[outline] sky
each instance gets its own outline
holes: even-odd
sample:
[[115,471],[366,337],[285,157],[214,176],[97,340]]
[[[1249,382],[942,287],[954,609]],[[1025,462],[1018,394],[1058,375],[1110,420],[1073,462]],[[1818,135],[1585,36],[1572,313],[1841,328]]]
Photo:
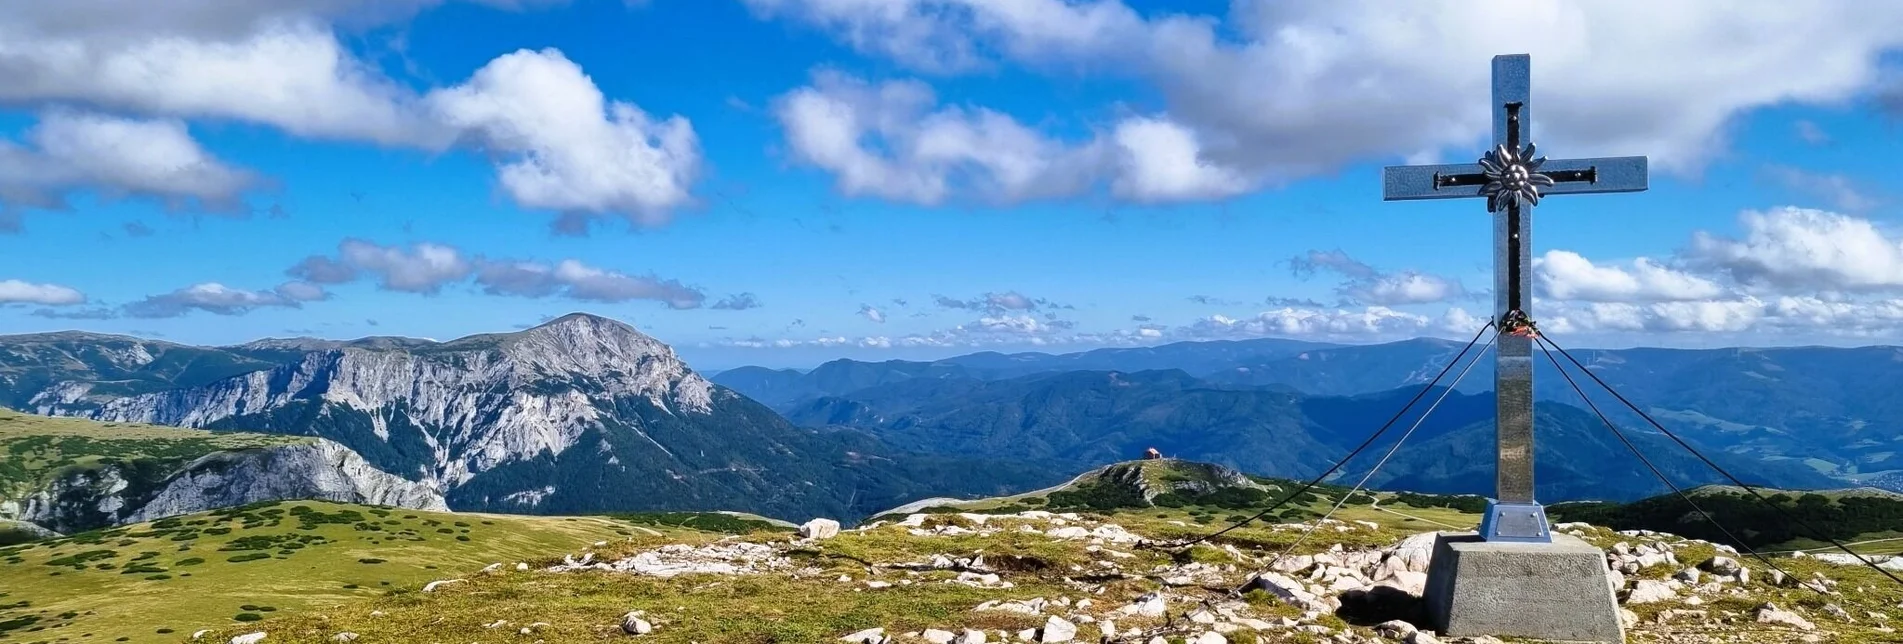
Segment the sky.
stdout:
[[621,319],[670,344],[698,368],[809,366],[834,357],[922,359],[984,350],[1061,352],[1192,340],[1288,337],[1355,343],[1423,336],[1468,337],[1492,314],[1492,222],[1480,199],[1382,202],[1383,165],[1472,162],[1490,145],[1489,60],[1500,53],[1532,55],[1532,140],[1550,158],[1647,155],[1651,188],[1644,193],[1552,196],[1534,214],[1535,321],[1564,346],[1862,345],[1903,343],[1903,5],[1846,1],[1759,4],[1746,13],[1720,2],[1003,0],[218,0],[0,0],[0,334],[78,329],[216,346],[267,337],[455,336],[520,329],[575,310]]

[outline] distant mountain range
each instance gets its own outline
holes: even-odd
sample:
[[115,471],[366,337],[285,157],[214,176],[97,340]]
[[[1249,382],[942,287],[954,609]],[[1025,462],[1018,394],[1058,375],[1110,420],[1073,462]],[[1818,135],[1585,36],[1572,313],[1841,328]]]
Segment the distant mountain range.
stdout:
[[614,510],[732,509],[783,517],[851,517],[930,494],[993,494],[1051,482],[1052,475],[1034,463],[980,463],[947,456],[899,453],[862,433],[801,430],[765,407],[695,374],[665,345],[620,322],[576,313],[518,333],[479,335],[441,343],[400,338],[370,338],[356,341],[272,340],[219,348],[193,347],[126,337],[65,333],[0,337],[0,404],[34,413],[119,421],[316,436],[344,444],[384,471],[438,486],[454,509],[546,513],[575,513]]
[[[400,338],[262,340],[232,347],[194,347],[134,338],[70,332],[0,337],[0,405],[46,415],[320,437],[347,447],[383,471],[439,489],[453,509],[535,513],[731,509],[795,520],[820,515],[849,519],[928,496],[991,497],[1060,483],[1063,474],[1137,457],[1146,447],[1263,476],[1306,477],[1323,471],[1388,418],[1462,346],[1433,338],[1364,347],[1281,340],[1191,343],[1057,355],[982,353],[931,362],[839,360],[805,372],[744,367],[703,379],[662,343],[618,321],[576,313],[517,333],[478,335],[446,342]],[[1843,487],[1850,480],[1891,481],[1903,411],[1884,394],[1903,384],[1903,349],[1778,349],[1577,351],[1596,371],[1746,480],[1792,489]],[[1542,500],[1635,500],[1664,490],[1603,428],[1554,375],[1544,372],[1539,383],[1538,487]],[[1493,487],[1491,369],[1477,368],[1371,482],[1379,487],[1427,492],[1486,493]],[[1687,485],[1723,481],[1669,442],[1620,413],[1618,420],[1659,466]],[[1335,482],[1357,481],[1376,456],[1371,454],[1347,466]]]
[[[1615,350],[1569,349],[1599,376],[1668,427],[1712,451],[1744,458],[1743,464],[1775,477],[1797,465],[1840,481],[1895,486],[1903,467],[1903,398],[1891,393],[1903,390],[1903,347],[1853,348],[1804,347],[1685,350],[1647,348]],[[1088,356],[1091,368],[1129,373],[1150,369],[1176,369],[1176,375],[1146,379],[1144,386],[1210,399],[1214,390],[1330,397],[1377,395],[1424,384],[1460,349],[1463,343],[1427,338],[1375,345],[1324,345],[1273,339],[1217,343],[1179,343],[1143,349],[1099,350],[1071,356],[978,354],[930,362],[837,360],[805,372],[747,367],[725,371],[715,380],[766,403],[803,423],[866,424],[864,404],[890,416],[871,425],[918,423],[897,418],[897,409],[911,403],[923,409],[956,398],[932,391],[1000,391],[977,384],[1054,377]],[[1535,394],[1545,408],[1579,410],[1579,396],[1538,356]],[[1643,435],[1656,433],[1590,381],[1575,374],[1597,403],[1622,427]],[[1320,429],[1359,439],[1402,403],[1396,401],[1369,418],[1340,417],[1360,424],[1323,423]],[[1463,394],[1484,394],[1492,389],[1491,360],[1483,360],[1457,389]],[[1254,468],[1245,456],[1208,457],[1260,473],[1298,474],[1300,467]],[[1283,446],[1295,455],[1314,448],[1314,443],[1297,439]],[[1473,423],[1488,423],[1492,406],[1485,404]],[[1254,399],[1234,392],[1223,400]],[[1792,478],[1785,485],[1805,488]]]

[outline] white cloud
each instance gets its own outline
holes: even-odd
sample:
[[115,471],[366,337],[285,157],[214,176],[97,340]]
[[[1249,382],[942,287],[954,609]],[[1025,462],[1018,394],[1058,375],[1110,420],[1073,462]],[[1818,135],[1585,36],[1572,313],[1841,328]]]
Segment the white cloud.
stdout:
[[1739,298],[1693,302],[1557,304],[1552,312],[1538,318],[1542,328],[1555,333],[1664,333],[1731,334],[1752,333],[1757,335],[1799,339],[1826,336],[1855,338],[1898,337],[1903,323],[1903,298],[1866,301],[1831,301],[1815,297],[1784,296],[1764,299],[1745,295]]
[[1790,292],[1814,292],[1820,290],[1879,291],[1903,288],[1903,242],[1884,234],[1870,220],[1819,210],[1785,207],[1763,212],[1746,210],[1739,218],[1745,234],[1740,240],[1701,231],[1694,234],[1687,256],[1690,261],[1724,272],[1743,285],[1781,289]]
[[608,302],[622,302],[636,300],[652,300],[661,302],[675,309],[699,308],[705,300],[705,294],[674,280],[648,276],[636,276],[590,266],[569,258],[552,266],[535,262],[515,261],[483,262],[476,275],[476,281],[487,294],[536,298],[557,295],[583,301]]
[[1528,5],[1517,0],[1453,0],[1401,3],[1361,0],[1308,3],[1237,0],[1226,18],[1165,13],[1146,18],[1116,0],[747,0],[759,16],[811,24],[854,48],[930,73],[981,72],[996,59],[1058,74],[1124,75],[1155,84],[1174,120],[1198,133],[1209,163],[1236,169],[1251,180],[1273,182],[1328,172],[1354,160],[1391,158],[1454,146],[1474,156],[1488,133],[1489,58],[1501,52],[1528,52],[1534,57],[1536,140],[1563,157],[1647,153],[1664,172],[1693,173],[1726,147],[1724,127],[1740,111],[1782,103],[1830,103],[1849,98],[1877,83],[1879,56],[1903,44],[1903,7],[1840,0],[1777,4],[1741,11],[1718,1],[1650,3],[1633,0]]
[[498,167],[502,188],[520,205],[566,212],[623,212],[642,225],[665,223],[671,210],[690,202],[689,190],[700,171],[699,141],[687,119],[677,116],[656,120],[630,102],[608,101],[582,69],[555,49],[522,50],[496,58],[475,73],[466,84],[430,93],[426,101],[439,120],[469,137],[487,151],[513,158]]
[[1221,315],[1210,316],[1177,331],[1183,335],[1200,339],[1223,339],[1280,336],[1363,336],[1372,337],[1407,336],[1430,328],[1432,320],[1425,316],[1372,305],[1357,311],[1344,309],[1315,309],[1288,307],[1260,313],[1252,317],[1239,319]]
[[1164,116],[1123,118],[1112,130],[1072,143],[1046,135],[1004,114],[984,107],[940,106],[933,91],[920,80],[903,80],[874,84],[832,71],[819,71],[810,86],[795,89],[774,101],[773,113],[781,125],[794,160],[834,174],[838,191],[849,196],[873,196],[900,202],[935,205],[966,196],[995,205],[1079,194],[1106,182],[1112,195],[1135,202],[1158,203],[1221,198],[1245,192],[1254,186],[1242,174],[1207,159],[1198,133]]
[[1342,297],[1357,303],[1379,306],[1393,306],[1439,302],[1466,296],[1468,292],[1458,281],[1450,278],[1413,271],[1383,272],[1338,250],[1328,251],[1313,250],[1289,260],[1291,271],[1298,276],[1308,276],[1320,271],[1333,272],[1349,278],[1335,289]]
[[[309,256],[289,269],[286,273],[301,280],[322,284],[342,284],[371,275],[384,290],[429,294],[439,293],[444,287],[471,280],[487,294],[533,298],[556,296],[592,302],[658,301],[676,309],[699,308],[707,298],[703,292],[672,279],[633,275],[589,265],[570,258],[555,263],[491,258],[469,255],[454,247],[425,242],[407,248],[382,245],[359,239],[348,239],[340,243],[337,256]],[[742,309],[760,305],[751,293],[740,293],[717,303],[717,308]]]
[[1465,295],[1465,290],[1459,283],[1448,278],[1410,271],[1383,274],[1373,279],[1353,283],[1343,292],[1354,300],[1371,304],[1388,306],[1439,302]]
[[138,318],[162,318],[179,317],[197,310],[225,316],[242,315],[261,308],[301,308],[303,302],[326,299],[328,295],[321,288],[303,282],[289,282],[271,290],[248,290],[229,287],[214,281],[195,285],[127,304],[120,309],[123,315]]
[[47,283],[33,283],[15,279],[0,280],[0,304],[24,303],[57,306],[81,304],[87,301],[86,296],[79,291],[65,286]]
[[[385,76],[373,62],[357,58],[341,41],[333,24],[365,28],[403,19],[441,0],[293,0],[251,3],[220,0],[184,0],[157,5],[139,0],[79,0],[55,3],[28,3],[0,18],[0,103],[31,106],[70,104],[166,118],[234,120],[271,126],[298,137],[370,142],[437,152],[462,142],[497,156],[501,190],[522,207],[556,210],[571,224],[576,217],[619,214],[642,226],[664,223],[673,209],[689,204],[688,188],[699,175],[700,149],[691,125],[682,117],[653,118],[631,103],[607,100],[579,67],[554,50],[518,51],[495,58],[463,84],[421,94]],[[166,190],[203,198],[208,179],[201,175],[195,184],[180,176],[159,177]],[[514,9],[559,3],[563,0],[481,0],[482,4]],[[47,205],[0,194],[11,202],[36,208]]]
[[460,281],[468,277],[474,269],[473,263],[455,248],[428,242],[416,244],[407,249],[381,245],[358,239],[347,239],[340,244],[337,257],[315,256],[308,257],[289,269],[288,274],[299,279],[320,284],[336,284],[354,281],[366,273],[376,278],[381,288],[396,291],[430,294],[438,293],[444,285]]
[[873,322],[882,324],[886,321],[886,317],[884,313],[878,309],[869,305],[862,305],[858,314]]
[[1112,184],[1112,194],[1139,202],[1164,202],[1222,198],[1242,193],[1252,188],[1251,182],[1232,169],[1211,162],[1205,158],[1196,132],[1180,124],[1164,119],[1133,117],[1116,125],[1113,138],[1118,148],[1120,171]]
[[1534,260],[1537,292],[1542,296],[1560,300],[1575,300],[1597,302],[1629,302],[1702,300],[1718,297],[1726,291],[1721,285],[1709,279],[1663,266],[1648,258],[1637,258],[1630,269],[1613,266],[1600,266],[1572,251],[1553,250]]
[[1042,135],[1006,115],[988,109],[938,105],[932,90],[918,81],[894,81],[875,85],[836,72],[820,71],[811,86],[799,88],[776,99],[773,108],[795,160],[834,173],[839,192],[928,205],[943,203],[957,190],[991,202],[1012,202],[1071,194],[1087,186],[1100,163],[1101,153],[1095,145],[1070,146]]
[[[136,120],[63,109],[48,111],[25,134],[26,147],[0,140],[0,208],[32,207],[64,210],[70,192],[91,189],[106,197],[147,197],[156,199],[175,209],[194,207],[212,212],[242,212],[241,193],[259,185],[254,173],[226,165],[207,152],[192,138],[183,122],[173,119]],[[12,228],[5,222],[0,222],[0,228]]]

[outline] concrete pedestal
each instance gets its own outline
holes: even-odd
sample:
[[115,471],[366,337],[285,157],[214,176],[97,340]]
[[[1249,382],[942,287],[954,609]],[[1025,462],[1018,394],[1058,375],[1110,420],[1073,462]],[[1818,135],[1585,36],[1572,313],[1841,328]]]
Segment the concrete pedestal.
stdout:
[[1553,534],[1551,543],[1510,543],[1482,541],[1476,533],[1451,533],[1438,536],[1430,565],[1424,599],[1431,624],[1446,637],[1513,636],[1562,641],[1597,642],[1625,642],[1618,606],[1608,575],[1605,552],[1569,535]]

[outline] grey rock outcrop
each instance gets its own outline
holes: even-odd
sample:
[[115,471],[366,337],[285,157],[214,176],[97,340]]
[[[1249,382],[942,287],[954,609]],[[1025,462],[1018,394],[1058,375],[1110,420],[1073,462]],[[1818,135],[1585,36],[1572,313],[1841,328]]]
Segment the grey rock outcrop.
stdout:
[[419,510],[448,511],[444,498],[431,484],[409,481],[374,468],[357,453],[340,444],[322,439],[310,443],[217,452],[196,459],[157,481],[144,478],[145,472],[127,471],[116,465],[70,472],[39,491],[9,504],[18,514],[12,518],[66,533],[151,520],[262,501],[307,499],[392,506]]
[[305,499],[388,506],[431,511],[449,511],[441,492],[428,482],[413,482],[372,467],[362,456],[340,444],[320,439],[311,444],[210,454],[195,461],[166,484],[149,502],[122,522],[141,522],[216,508],[279,499]]

